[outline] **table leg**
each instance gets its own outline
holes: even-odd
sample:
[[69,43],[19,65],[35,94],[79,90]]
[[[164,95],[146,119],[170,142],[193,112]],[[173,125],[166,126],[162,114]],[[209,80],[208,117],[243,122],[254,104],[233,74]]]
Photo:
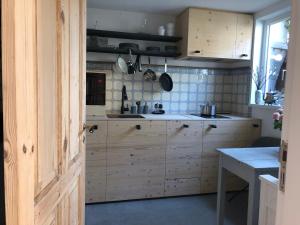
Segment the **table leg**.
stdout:
[[226,169],[223,168],[223,162],[222,155],[220,155],[219,164],[218,184],[218,188],[217,207],[217,225],[223,225],[224,223],[224,216],[225,206],[226,188]]
[[247,225],[258,225],[259,212],[259,208],[260,190],[260,182],[258,177],[259,176],[255,174],[255,176],[249,182],[249,191],[248,204],[248,208]]

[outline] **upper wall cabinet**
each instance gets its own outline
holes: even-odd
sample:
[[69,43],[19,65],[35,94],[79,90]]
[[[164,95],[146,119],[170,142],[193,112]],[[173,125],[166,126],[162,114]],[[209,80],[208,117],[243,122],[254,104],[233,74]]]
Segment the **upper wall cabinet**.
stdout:
[[180,58],[202,58],[229,59],[250,60],[251,58],[252,39],[253,27],[253,17],[252,15],[229,12],[195,8],[189,8],[177,17],[177,34],[183,37],[183,40],[179,43],[182,54]]

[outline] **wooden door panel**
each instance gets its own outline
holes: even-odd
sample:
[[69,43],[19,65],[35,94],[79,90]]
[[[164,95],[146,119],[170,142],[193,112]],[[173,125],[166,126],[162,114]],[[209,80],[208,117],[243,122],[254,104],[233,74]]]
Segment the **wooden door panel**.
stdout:
[[37,79],[37,96],[38,94],[37,103],[38,117],[37,138],[38,142],[37,167],[37,182],[36,193],[38,193],[50,183],[58,174],[58,158],[57,127],[58,121],[57,112],[57,74],[58,70],[57,65],[57,25],[56,20],[47,19],[56,17],[57,6],[56,1],[43,1],[37,1]]
[[80,46],[80,0],[72,0],[70,6],[70,41],[69,39],[70,47],[70,144],[69,161],[75,158],[78,153],[80,148],[79,145],[79,135],[82,124],[80,124],[80,110],[81,106],[80,97],[80,75],[81,71],[80,66],[81,65],[80,58],[80,53],[78,50],[78,46]]
[[85,119],[85,83],[86,21],[86,0],[3,0],[1,9],[3,13],[5,34],[3,38],[4,43],[3,56],[4,67],[3,74],[4,98],[5,126],[5,172],[6,220],[8,225],[84,225],[85,167],[85,133],[82,129]]
[[52,214],[51,214],[47,220],[43,225],[58,225],[57,209],[55,209]]

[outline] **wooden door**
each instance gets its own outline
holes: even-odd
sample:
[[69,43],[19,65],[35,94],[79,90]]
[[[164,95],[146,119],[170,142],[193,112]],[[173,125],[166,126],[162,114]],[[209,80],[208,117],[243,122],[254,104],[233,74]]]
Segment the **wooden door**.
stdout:
[[85,117],[85,30],[86,4],[84,0],[2,0],[2,35],[3,42],[2,49],[3,77],[5,177],[6,220],[8,225],[84,225],[85,144],[85,134],[83,130]]
[[300,110],[299,100],[300,90],[299,86],[300,82],[299,70],[300,70],[299,58],[300,46],[300,16],[299,12],[300,8],[300,2],[296,0],[292,1],[291,33],[288,56],[287,79],[285,96],[284,115],[282,135],[282,140],[288,143],[288,148],[285,181],[285,192],[278,191],[278,198],[276,216],[276,225],[291,225],[298,224],[300,220],[299,208],[300,196],[299,192],[300,188],[299,172],[300,144],[299,132],[300,126],[299,114]]

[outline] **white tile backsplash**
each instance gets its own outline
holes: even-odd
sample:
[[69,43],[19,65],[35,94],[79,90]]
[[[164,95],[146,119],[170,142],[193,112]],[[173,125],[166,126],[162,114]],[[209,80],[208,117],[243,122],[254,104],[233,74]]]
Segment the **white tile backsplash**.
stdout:
[[[231,112],[237,114],[248,115],[249,111],[248,104],[249,94],[251,79],[251,74],[250,69],[238,69],[232,70],[187,68],[179,67],[169,67],[168,72],[172,77],[174,85],[171,92],[163,92],[158,81],[159,75],[164,72],[164,67],[146,67],[152,69],[158,74],[157,81],[151,82],[143,80],[143,73],[138,73],[134,75],[127,75],[114,72],[106,77],[106,110],[110,112],[113,111],[119,112],[121,104],[121,88],[126,85],[129,100],[126,104],[128,103],[129,107],[137,101],[147,102],[149,108],[149,112],[153,111],[154,104],[158,102],[163,103],[165,109],[167,113],[194,113],[198,112],[201,104],[211,101],[216,103],[218,112]],[[112,65],[108,64],[88,63],[87,66],[89,70],[102,70],[107,70]]]

